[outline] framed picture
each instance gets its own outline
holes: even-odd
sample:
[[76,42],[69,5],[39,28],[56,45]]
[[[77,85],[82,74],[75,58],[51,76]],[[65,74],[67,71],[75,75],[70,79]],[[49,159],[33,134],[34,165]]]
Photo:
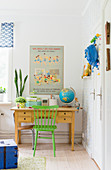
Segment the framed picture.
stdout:
[[106,61],[106,71],[109,71],[110,69],[110,49],[108,47],[106,50],[106,56],[107,54]]
[[32,94],[38,94],[48,95],[52,94],[57,95],[59,94],[61,89],[63,89],[64,85],[64,47],[62,46],[42,46],[32,45],[34,46],[30,46],[30,66],[29,81],[30,85],[29,86],[29,93]]
[[107,21],[105,25],[105,32],[106,40],[106,44],[110,44],[110,23]]

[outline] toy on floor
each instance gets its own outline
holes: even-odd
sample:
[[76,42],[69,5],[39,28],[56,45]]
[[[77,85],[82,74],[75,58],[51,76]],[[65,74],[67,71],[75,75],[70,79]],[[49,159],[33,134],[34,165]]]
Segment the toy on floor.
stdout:
[[88,62],[87,64],[87,68],[85,70],[85,66],[84,64],[84,69],[82,78],[85,76],[90,76],[91,74],[91,66]]

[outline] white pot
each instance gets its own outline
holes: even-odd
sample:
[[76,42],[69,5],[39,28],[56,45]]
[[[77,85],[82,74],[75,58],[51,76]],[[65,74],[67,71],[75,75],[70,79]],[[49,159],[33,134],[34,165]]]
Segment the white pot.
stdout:
[[3,102],[4,97],[4,93],[0,93],[0,102]]

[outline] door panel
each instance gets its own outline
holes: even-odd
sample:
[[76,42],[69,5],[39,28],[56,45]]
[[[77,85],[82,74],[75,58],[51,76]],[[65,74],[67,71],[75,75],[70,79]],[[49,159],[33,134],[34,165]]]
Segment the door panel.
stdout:
[[[103,41],[99,40],[97,42],[97,48],[99,55],[99,59],[100,63],[99,70],[95,69],[94,72],[94,86],[95,92],[94,109],[94,120],[93,118],[94,122],[93,125],[94,129],[93,138],[93,157],[96,162],[101,169],[102,169],[103,150],[101,149],[103,148],[102,145],[102,63],[101,65],[103,59],[101,46],[102,42]],[[101,34],[101,27],[98,27],[97,33]]]

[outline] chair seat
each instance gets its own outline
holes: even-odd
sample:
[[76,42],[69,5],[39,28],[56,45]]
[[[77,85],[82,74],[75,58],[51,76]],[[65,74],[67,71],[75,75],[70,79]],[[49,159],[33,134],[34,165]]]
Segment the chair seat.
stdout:
[[35,125],[34,124],[33,129],[35,129],[39,131],[54,131],[57,127],[56,125],[50,126],[52,125],[47,126],[49,125],[43,126],[45,125],[40,126],[42,125],[37,126],[39,125]]
[[20,126],[19,125],[18,130],[24,130],[33,129],[33,125],[25,125],[24,126]]

